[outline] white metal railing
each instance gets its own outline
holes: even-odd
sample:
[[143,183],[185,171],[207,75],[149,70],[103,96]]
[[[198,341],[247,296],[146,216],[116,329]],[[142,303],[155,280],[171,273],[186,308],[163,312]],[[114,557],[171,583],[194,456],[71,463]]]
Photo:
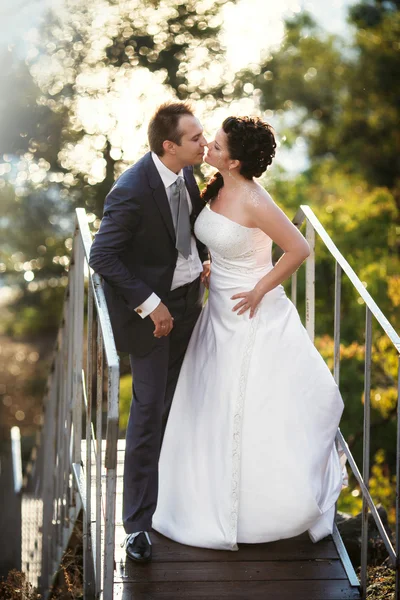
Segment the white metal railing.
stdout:
[[36,461],[39,466],[36,470],[34,486],[43,499],[41,576],[39,586],[45,599],[48,595],[79,516],[83,515],[83,575],[85,600],[102,596],[111,600],[113,595],[116,479],[119,407],[119,360],[115,346],[100,277],[87,266],[92,241],[85,210],[77,208],[75,231],[68,285],[65,297],[62,322],[58,333],[51,372],[48,379],[44,404],[45,414]]
[[[36,488],[43,497],[43,542],[41,588],[46,597],[79,514],[83,510],[84,578],[84,598],[89,599],[102,595],[107,600],[113,599],[116,476],[118,421],[119,364],[100,277],[88,268],[88,258],[92,241],[84,209],[77,209],[75,236],[63,317],[57,340],[52,368],[48,381],[45,403],[45,418],[36,463]],[[339,385],[340,365],[340,316],[342,273],[347,276],[366,305],[365,352],[364,456],[362,475],[339,429],[337,439],[360,486],[363,497],[361,567],[361,588],[364,600],[366,596],[368,520],[368,508],[375,521],[396,572],[396,600],[400,600],[399,583],[399,513],[400,484],[399,469],[400,445],[400,412],[398,408],[396,510],[396,549],[387,535],[368,489],[369,472],[372,317],[376,319],[391,341],[396,351],[400,353],[400,339],[353,270],[337,248],[311,209],[302,205],[293,221],[299,228],[306,220],[306,237],[312,250],[306,262],[306,330],[314,342],[315,320],[315,233],[320,237],[335,261],[334,338],[334,378]],[[352,586],[360,585],[336,526],[333,538]],[[297,273],[292,275],[291,290],[292,302],[297,303]],[[85,297],[87,301],[86,335],[84,331],[84,315]],[[105,395],[108,406],[103,410]],[[105,392],[105,374],[108,384]]]
[[[81,259],[81,267],[85,266],[88,270],[87,341],[86,377],[82,378],[86,385],[82,385],[86,417],[85,482],[80,475],[80,440],[76,439],[76,459],[74,469],[82,499],[87,498],[84,513],[84,575],[85,597],[90,598],[94,591],[96,596],[102,592],[104,597],[111,600],[113,596],[115,528],[115,513],[117,470],[117,452],[119,409],[119,360],[115,345],[101,280],[88,266],[90,250],[92,239],[84,209],[76,209],[77,221],[76,235],[81,241],[84,255]],[[96,483],[94,497],[94,506],[92,509],[92,494],[87,491],[92,489],[92,454],[95,459]],[[107,381],[107,406],[103,423],[103,388],[105,374]],[[105,454],[102,453],[103,428],[105,424]],[[94,571],[94,583],[90,579],[90,568],[93,561]],[[104,470],[105,488],[102,484]],[[96,392],[96,404],[94,400],[94,388]],[[91,424],[95,420],[95,431]],[[90,451],[95,443],[94,452]]]
[[[361,549],[361,591],[363,600],[366,598],[368,537],[368,511],[369,509],[384,543],[392,565],[396,572],[395,600],[400,600],[399,561],[400,539],[400,373],[400,337],[384,315],[352,268],[335,245],[310,207],[302,204],[293,221],[298,228],[306,220],[306,237],[310,245],[311,251],[306,263],[306,306],[305,325],[310,338],[314,342],[315,326],[315,234],[317,233],[335,261],[334,333],[334,377],[338,386],[340,377],[340,330],[341,320],[340,316],[342,273],[346,275],[364,303],[366,310],[365,335],[364,400],[363,447],[363,465],[361,473],[340,430],[337,433],[337,442],[346,454],[348,463],[360,487],[363,499]],[[396,483],[396,506],[395,549],[387,533],[369,492],[370,462],[370,435],[372,336],[372,317],[376,320],[391,342],[398,355],[397,396]],[[358,582],[336,527],[333,537],[352,585]],[[297,297],[297,272],[292,277],[292,300],[296,305]]]

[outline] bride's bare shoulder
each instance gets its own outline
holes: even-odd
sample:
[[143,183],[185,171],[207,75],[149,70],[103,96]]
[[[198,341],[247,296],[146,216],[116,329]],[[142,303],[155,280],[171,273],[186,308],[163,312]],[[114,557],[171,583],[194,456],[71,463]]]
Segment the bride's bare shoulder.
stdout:
[[261,210],[262,211],[273,206],[277,206],[268,191],[257,182],[254,181],[250,188],[249,200],[250,199],[249,205],[257,212]]

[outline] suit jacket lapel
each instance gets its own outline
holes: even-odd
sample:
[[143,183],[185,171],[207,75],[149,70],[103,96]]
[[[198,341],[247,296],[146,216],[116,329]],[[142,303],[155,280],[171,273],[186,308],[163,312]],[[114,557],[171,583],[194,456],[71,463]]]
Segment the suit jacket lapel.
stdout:
[[165,188],[157,169],[151,157],[150,151],[145,157],[146,168],[149,179],[150,186],[152,190],[153,197],[159,210],[169,233],[175,246],[176,238],[170,207],[166,193]]
[[160,179],[160,183],[157,188],[153,189],[153,196],[162,216],[162,217],[174,244],[175,244],[176,240],[176,236],[174,227],[172,217],[170,206],[168,200],[163,182]]

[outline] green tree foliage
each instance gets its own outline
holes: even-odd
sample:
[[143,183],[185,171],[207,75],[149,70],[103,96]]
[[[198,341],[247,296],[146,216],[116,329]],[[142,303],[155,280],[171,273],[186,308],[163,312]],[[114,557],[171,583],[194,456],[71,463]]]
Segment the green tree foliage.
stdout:
[[[361,2],[350,9],[349,19],[353,32],[352,44],[346,44],[341,39],[322,33],[307,13],[287,22],[287,32],[282,46],[268,57],[254,83],[260,91],[260,101],[267,115],[281,116],[282,124],[286,124],[281,146],[294,146],[299,140],[306,141],[311,167],[294,179],[283,175],[272,180],[269,189],[285,209],[294,214],[301,203],[310,205],[342,253],[356,272],[382,311],[396,329],[400,327],[399,226],[400,190],[398,174],[400,143],[398,132],[400,64],[399,50],[400,6],[398,2]],[[395,468],[395,446],[398,356],[391,343],[378,325],[373,326],[372,410],[372,456],[376,457],[372,470],[371,486],[373,497],[385,505],[393,520],[393,495],[391,487]],[[362,447],[365,306],[345,276],[342,289],[341,370],[341,386],[346,406],[341,427],[360,466]],[[333,332],[334,264],[322,243],[317,241],[316,293],[317,346],[329,364],[333,368],[333,339],[325,333]],[[359,507],[359,498],[353,484],[342,498],[343,506]],[[244,71],[236,85],[236,93],[241,94],[245,84],[254,80],[254,73]],[[300,311],[304,310],[304,303],[300,300]],[[301,286],[300,299],[305,294]]]
[[[83,205],[92,215],[94,229],[99,223],[94,214],[101,215],[104,199],[117,175],[132,161],[124,149],[124,142],[116,133],[115,106],[124,90],[132,85],[132,77],[141,76],[139,98],[147,98],[156,90],[164,96],[197,99],[207,97],[207,68],[219,64],[222,73],[224,57],[217,35],[221,25],[220,11],[226,0],[178,3],[168,0],[161,2],[132,0],[116,3],[110,0],[91,0],[87,2],[67,0],[63,9],[49,14],[44,26],[32,39],[26,60],[22,62],[14,52],[6,52],[0,59],[6,81],[0,105],[7,118],[0,121],[0,232],[8,232],[0,253],[0,272],[3,284],[19,285],[22,293],[15,307],[19,315],[18,323],[13,317],[6,323],[10,332],[23,334],[54,322],[40,318],[43,297],[51,293],[60,299],[54,303],[56,313],[62,295],[54,288],[63,287],[69,262],[70,239],[65,243],[73,229],[73,209]],[[145,118],[129,119],[133,107],[127,106],[127,128],[141,129]],[[93,121],[82,118],[82,106],[86,114],[94,115]],[[199,76],[195,81],[189,75],[194,68]]]
[[[30,72],[40,90],[39,103],[58,115],[65,117],[57,147],[57,166],[68,171],[68,186],[75,200],[100,214],[105,196],[115,179],[130,161],[121,138],[116,132],[116,108],[124,89],[132,85],[132,75],[137,73],[140,90],[138,99],[150,97],[158,85],[158,91],[172,96],[197,100],[208,94],[207,73],[210,66],[219,63],[223,72],[224,56],[217,37],[221,24],[220,10],[226,0],[178,3],[168,0],[161,2],[132,0],[116,3],[106,0],[91,0],[87,3],[68,0],[60,16],[52,13],[29,55]],[[143,128],[143,119],[139,118],[132,124],[129,114],[134,107],[126,106],[125,121],[128,127],[139,129]],[[89,122],[81,116],[89,110],[97,117]],[[155,78],[146,77],[144,71],[155,73]],[[199,75],[195,80],[190,75],[193,70]],[[79,154],[85,154],[84,161],[79,160]]]
[[398,123],[400,119],[400,63],[399,56],[400,12],[398,3],[386,2],[363,2],[350,9],[349,20],[353,31],[352,44],[347,44],[337,36],[325,35],[306,12],[286,23],[286,34],[282,46],[268,57],[257,76],[252,72],[243,72],[236,85],[236,93],[241,95],[246,82],[250,81],[260,90],[262,108],[280,114],[290,111],[293,118],[286,132],[286,144],[291,146],[300,134],[307,142],[310,158],[317,162],[333,156],[345,173],[356,173],[371,186],[386,186],[392,190],[398,202],[400,140],[398,134]]

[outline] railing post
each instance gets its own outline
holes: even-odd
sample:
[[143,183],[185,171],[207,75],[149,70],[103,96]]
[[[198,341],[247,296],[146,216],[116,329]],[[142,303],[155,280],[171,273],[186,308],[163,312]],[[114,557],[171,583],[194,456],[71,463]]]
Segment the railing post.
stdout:
[[103,394],[103,379],[104,375],[103,356],[103,343],[100,323],[98,319],[97,324],[97,384],[96,411],[96,506],[96,533],[95,556],[95,569],[96,593],[100,592],[102,585],[101,543],[102,499],[102,416]]
[[115,519],[116,495],[117,460],[118,429],[118,414],[113,414],[113,407],[118,407],[117,401],[119,393],[119,369],[111,367],[108,373],[108,407],[109,415],[107,427],[107,440],[105,460],[106,472],[106,507],[105,522],[104,545],[104,598],[113,598],[114,562]]
[[82,372],[83,350],[83,331],[84,309],[84,255],[82,242],[78,226],[75,231],[74,250],[74,290],[73,297],[74,309],[73,336],[74,342],[73,365],[73,388],[72,392],[73,406],[73,452],[72,463],[81,464],[82,421]]
[[[62,411],[62,399],[60,381],[64,379],[65,373],[63,369],[63,353],[65,352],[62,331],[67,328],[64,326],[59,335],[59,349],[58,354],[55,358],[55,370],[52,383],[52,393],[54,394],[55,410],[55,442],[54,459],[51,466],[53,482],[53,494],[51,500],[50,523],[48,529],[48,539],[43,541],[43,548],[48,547],[48,578],[49,578],[53,570],[55,557],[57,553],[58,543],[58,535],[59,503],[60,491],[63,482],[61,466],[59,457],[62,453],[61,445],[62,441],[61,435]],[[68,311],[68,299],[65,304]],[[47,578],[46,587],[50,584]]]
[[292,274],[291,279],[291,300],[295,307],[296,305],[297,307],[297,271],[296,271]]
[[73,360],[74,344],[73,327],[75,312],[74,301],[75,281],[74,277],[75,269],[74,263],[69,278],[69,287],[67,299],[65,323],[63,330],[63,357],[62,392],[60,400],[61,404],[60,410],[62,414],[61,429],[63,435],[62,440],[62,446],[60,446],[60,465],[61,469],[58,475],[63,485],[63,509],[66,516],[63,522],[66,528],[69,524],[69,509],[72,502],[72,490],[70,486],[69,476],[71,468],[71,433],[73,402]]
[[62,349],[57,358],[57,375],[55,384],[58,391],[58,438],[55,469],[55,478],[57,483],[55,537],[54,535],[55,545],[53,549],[52,566],[53,572],[56,567],[57,558],[62,553],[63,539],[63,528],[68,525],[69,494],[70,432],[70,420],[71,358],[73,341],[69,326],[74,322],[73,301],[69,292],[66,301],[66,313],[64,317],[64,324],[60,334],[60,345]]
[[[364,383],[364,417],[363,440],[363,480],[367,489],[369,489],[370,451],[370,398],[371,376],[372,337],[372,315],[370,309],[366,307],[365,345],[365,360]],[[362,515],[361,548],[361,591],[363,600],[366,600],[367,580],[368,548],[368,504],[363,494]]]
[[86,382],[86,449],[85,462],[86,484],[86,510],[84,511],[83,528],[83,551],[84,573],[84,596],[86,600],[90,600],[95,597],[95,586],[93,566],[93,552],[91,534],[91,518],[92,510],[91,493],[92,471],[91,467],[92,455],[92,413],[93,391],[93,359],[95,343],[93,335],[93,291],[89,275],[88,284],[87,321],[87,359]]
[[54,505],[54,471],[56,444],[56,417],[57,389],[52,380],[55,378],[55,363],[53,363],[53,370],[52,374],[49,378],[47,389],[47,395],[45,401],[45,415],[44,428],[46,434],[43,438],[43,444],[44,460],[49,467],[43,469],[42,497],[43,503],[42,548],[41,569],[41,573],[39,581],[39,587],[42,592],[47,589],[52,564],[51,555],[51,534]]
[[312,342],[314,343],[315,331],[315,231],[313,226],[307,218],[306,225],[306,238],[310,247],[310,254],[306,261],[306,330]]
[[337,260],[335,263],[335,289],[334,312],[334,378],[337,385],[339,386],[340,376],[340,336],[341,314],[341,276],[342,270]]

